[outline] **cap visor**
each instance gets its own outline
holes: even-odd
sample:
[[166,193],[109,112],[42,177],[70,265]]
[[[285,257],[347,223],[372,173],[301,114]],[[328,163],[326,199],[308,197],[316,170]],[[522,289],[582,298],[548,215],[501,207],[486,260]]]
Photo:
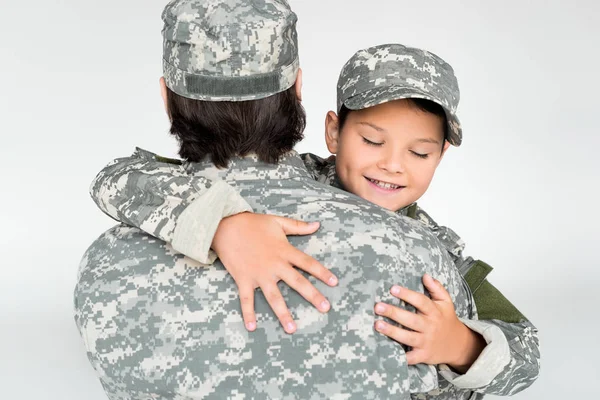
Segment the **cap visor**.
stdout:
[[384,87],[374,88],[351,97],[346,100],[343,104],[350,110],[359,110],[396,100],[416,98],[428,100],[440,105],[446,113],[448,129],[448,141],[455,146],[459,146],[462,141],[462,131],[460,123],[456,115],[451,112],[448,108],[432,95],[413,87],[399,86],[386,86]]

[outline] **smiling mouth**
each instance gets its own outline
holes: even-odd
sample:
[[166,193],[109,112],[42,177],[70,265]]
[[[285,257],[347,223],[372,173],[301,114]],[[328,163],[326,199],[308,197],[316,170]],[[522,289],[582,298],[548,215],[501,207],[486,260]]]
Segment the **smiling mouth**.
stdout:
[[389,190],[395,190],[400,189],[406,187],[390,183],[377,180],[366,177],[365,177],[367,180],[376,186],[382,189]]

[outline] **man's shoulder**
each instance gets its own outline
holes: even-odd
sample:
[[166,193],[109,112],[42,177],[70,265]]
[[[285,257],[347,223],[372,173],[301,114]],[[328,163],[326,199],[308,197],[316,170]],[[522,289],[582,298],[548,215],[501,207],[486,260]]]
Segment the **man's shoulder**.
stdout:
[[[295,201],[299,210],[325,218],[337,218],[342,225],[347,225],[356,229],[363,226],[376,232],[383,230],[396,233],[417,240],[434,241],[433,235],[424,225],[413,219],[393,212],[376,205],[349,192],[315,181],[303,178],[288,183],[287,196]],[[281,189],[286,192],[286,187]]]
[[130,266],[134,264],[142,265],[147,262],[159,260],[171,262],[176,254],[173,250],[169,251],[170,245],[161,240],[156,238],[137,228],[123,224],[118,224],[107,230],[92,242],[85,252],[80,264],[80,275],[85,275],[98,277],[107,273],[114,274],[120,271],[125,273]]

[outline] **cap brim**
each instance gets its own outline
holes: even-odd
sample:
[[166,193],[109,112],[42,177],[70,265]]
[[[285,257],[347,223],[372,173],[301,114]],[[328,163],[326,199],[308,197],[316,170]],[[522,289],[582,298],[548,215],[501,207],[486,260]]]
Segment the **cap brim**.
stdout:
[[359,110],[371,107],[391,101],[403,99],[418,98],[428,100],[440,105],[446,113],[448,130],[448,141],[453,145],[458,147],[462,142],[462,129],[459,120],[455,114],[451,112],[448,108],[432,95],[413,87],[399,86],[384,86],[386,87],[374,88],[351,97],[344,101],[343,105],[352,110]]

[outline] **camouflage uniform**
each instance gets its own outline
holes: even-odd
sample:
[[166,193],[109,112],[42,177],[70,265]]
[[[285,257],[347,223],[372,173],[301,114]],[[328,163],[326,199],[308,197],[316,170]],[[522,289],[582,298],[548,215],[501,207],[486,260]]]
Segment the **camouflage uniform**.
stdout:
[[[164,158],[138,148],[133,156],[116,160],[103,169],[91,185],[90,194],[99,207],[109,216],[127,224],[141,228],[148,233],[172,244],[174,249],[205,264],[213,262],[216,256],[209,248],[217,226],[223,217],[252,209],[234,188],[221,181],[217,175],[204,173],[187,174],[184,162]],[[484,263],[462,255],[464,243],[451,229],[440,226],[415,204],[398,211],[397,214],[418,220],[437,237],[461,274],[466,277],[478,307],[472,306],[463,322],[486,339],[489,345],[466,374],[458,375],[445,366],[440,366],[439,390],[412,396],[419,399],[480,399],[485,394],[512,395],[530,386],[538,377],[540,356],[537,329],[504,298],[485,278],[489,271]],[[341,190],[341,185],[335,173],[335,158],[326,159],[310,154],[302,154],[301,157],[312,179]],[[484,302],[494,293],[494,304],[488,305]],[[478,315],[487,321],[474,321]],[[312,220],[310,216],[302,216],[302,220]],[[204,225],[210,226],[210,230],[204,229]],[[335,239],[327,241],[327,246]]]
[[[373,330],[375,302],[382,301],[400,305],[388,292],[391,286],[397,283],[423,293],[421,278],[424,273],[432,274],[447,287],[460,317],[469,318],[473,306],[471,296],[446,251],[422,224],[375,206],[349,193],[314,182],[296,153],[290,153],[278,165],[264,164],[252,156],[235,159],[227,169],[219,169],[210,163],[188,163],[178,167],[191,176],[202,176],[231,185],[258,212],[319,220],[322,226],[315,235],[290,238],[292,244],[331,268],[340,281],[339,287],[332,288],[309,278],[330,300],[333,310],[323,315],[293,291],[282,285],[282,291],[297,321],[299,331],[290,337],[284,333],[261,293],[257,293],[256,309],[261,323],[257,331],[248,334],[242,321],[236,285],[218,260],[209,268],[198,268],[199,264],[179,253],[170,245],[136,228],[119,225],[103,234],[89,249],[82,260],[75,295],[76,321],[88,351],[88,355],[110,399],[278,398],[342,398],[355,399],[410,398],[409,394],[433,390],[439,385],[435,368],[423,365],[407,367],[404,347]],[[184,198],[199,188],[181,184],[170,163],[172,170],[155,171],[153,177]],[[122,193],[138,191],[125,182]]]

